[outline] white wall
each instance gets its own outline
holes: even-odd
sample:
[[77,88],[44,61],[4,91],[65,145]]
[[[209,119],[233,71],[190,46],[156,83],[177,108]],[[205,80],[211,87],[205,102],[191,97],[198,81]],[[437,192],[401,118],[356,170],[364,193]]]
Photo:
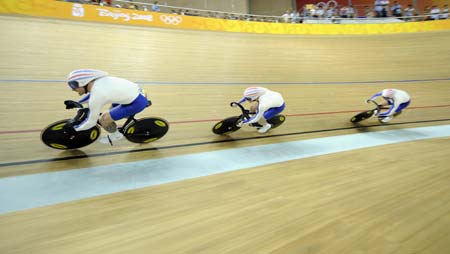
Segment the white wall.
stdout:
[[294,9],[293,1],[291,0],[249,0],[250,10],[252,14],[264,15],[273,16],[280,16],[285,13],[286,10]]

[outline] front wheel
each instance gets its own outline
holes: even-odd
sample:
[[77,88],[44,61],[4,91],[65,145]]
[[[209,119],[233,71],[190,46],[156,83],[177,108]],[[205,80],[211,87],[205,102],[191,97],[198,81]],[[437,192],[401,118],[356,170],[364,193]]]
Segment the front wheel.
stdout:
[[241,127],[236,126],[237,123],[241,117],[239,116],[234,116],[225,119],[215,124],[212,129],[213,133],[219,135],[223,135],[225,134],[234,132],[240,129]]
[[373,116],[374,112],[374,110],[368,110],[370,111],[365,111],[360,113],[356,115],[351,118],[350,122],[355,123],[357,123],[364,120],[369,118]]
[[75,149],[83,147],[88,145],[96,141],[101,133],[100,129],[97,125],[87,130],[76,132],[74,135],[64,132],[63,127],[70,119],[65,119],[51,124],[45,128],[41,133],[41,139],[44,144],[52,148],[57,149],[64,150]]
[[151,117],[149,118],[143,118],[136,120],[133,124],[127,125],[123,131],[125,138],[131,142],[136,143],[149,143],[157,140],[163,137],[168,132],[169,128],[169,123],[164,119],[156,117]]

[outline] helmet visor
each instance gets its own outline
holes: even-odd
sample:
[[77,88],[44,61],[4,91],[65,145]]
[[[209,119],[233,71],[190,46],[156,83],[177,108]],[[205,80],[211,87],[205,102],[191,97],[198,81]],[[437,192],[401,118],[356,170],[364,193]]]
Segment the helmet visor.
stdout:
[[71,89],[74,90],[79,87],[78,82],[76,81],[69,81],[68,84]]

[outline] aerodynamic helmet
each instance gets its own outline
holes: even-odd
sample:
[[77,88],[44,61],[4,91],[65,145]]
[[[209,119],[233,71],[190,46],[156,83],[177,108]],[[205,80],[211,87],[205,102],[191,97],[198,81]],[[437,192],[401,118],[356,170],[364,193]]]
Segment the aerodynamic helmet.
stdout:
[[79,87],[84,87],[88,85],[91,81],[108,75],[108,73],[103,71],[92,69],[79,69],[73,71],[69,73],[67,80],[69,86],[73,89],[75,89]]

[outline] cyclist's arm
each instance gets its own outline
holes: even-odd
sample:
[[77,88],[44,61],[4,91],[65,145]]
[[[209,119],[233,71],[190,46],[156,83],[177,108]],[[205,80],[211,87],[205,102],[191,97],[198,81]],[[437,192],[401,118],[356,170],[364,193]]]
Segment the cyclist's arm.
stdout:
[[90,93],[89,93],[86,95],[78,101],[79,103],[84,104],[82,103],[87,103],[88,102],[90,97]]

